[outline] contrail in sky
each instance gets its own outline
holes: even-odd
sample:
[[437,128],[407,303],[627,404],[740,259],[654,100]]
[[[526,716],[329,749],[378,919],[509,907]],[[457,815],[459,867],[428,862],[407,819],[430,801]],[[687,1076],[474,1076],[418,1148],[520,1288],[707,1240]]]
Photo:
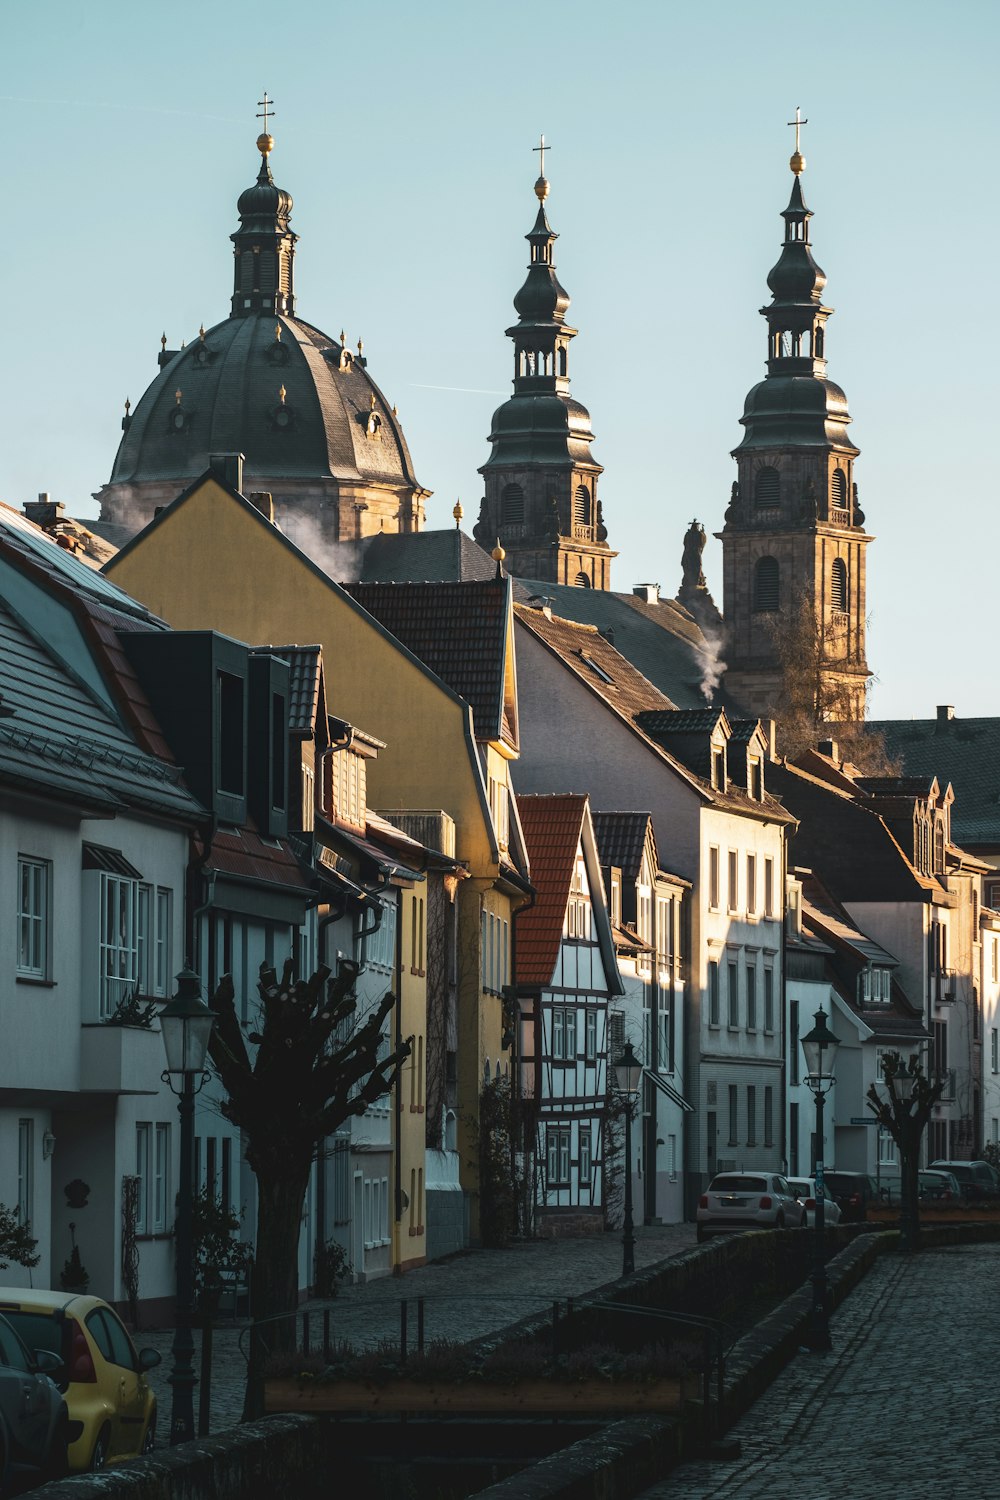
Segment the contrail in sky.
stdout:
[[455,392],[475,394],[508,395],[507,391],[486,390],[477,388],[452,387],[448,386],[419,383],[409,383],[413,388],[430,389]]

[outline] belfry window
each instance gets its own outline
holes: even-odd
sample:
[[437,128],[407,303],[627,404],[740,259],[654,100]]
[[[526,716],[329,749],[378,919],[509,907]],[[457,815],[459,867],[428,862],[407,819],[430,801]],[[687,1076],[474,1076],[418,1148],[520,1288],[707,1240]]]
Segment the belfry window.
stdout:
[[506,486],[501,493],[500,520],[501,525],[521,525],[524,521],[524,492],[520,485],[514,483]]
[[755,567],[754,578],[753,607],[755,612],[777,612],[780,608],[780,571],[778,562],[774,557],[766,556],[758,559]]
[[567,374],[567,352],[565,347],[561,346],[558,350],[558,375],[564,378]]
[[590,578],[584,572],[579,572],[576,577],[574,586],[581,588],[588,588],[592,587]]
[[590,497],[588,489],[584,485],[580,485],[575,489],[573,501],[573,521],[575,526],[586,526],[590,524]]
[[754,501],[757,509],[766,509],[778,507],[780,503],[780,476],[778,470],[772,466],[764,466],[756,471],[754,485]]
[[843,559],[837,557],[832,563],[831,584],[831,607],[834,612],[846,613],[848,606],[848,581],[847,568]]
[[831,495],[833,506],[843,509],[847,507],[847,480],[843,469],[838,466],[834,471],[831,482]]

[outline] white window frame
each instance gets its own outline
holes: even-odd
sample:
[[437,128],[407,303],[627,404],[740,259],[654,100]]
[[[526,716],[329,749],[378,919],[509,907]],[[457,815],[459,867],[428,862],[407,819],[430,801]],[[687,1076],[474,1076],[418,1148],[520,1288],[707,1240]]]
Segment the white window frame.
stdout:
[[590,1006],[585,1012],[585,1057],[588,1062],[597,1062],[597,1010]]
[[774,861],[772,857],[765,856],[764,861],[764,917],[769,918],[774,918]]
[[553,1062],[562,1062],[567,1060],[566,1055],[565,1010],[563,1006],[553,1006],[551,1014],[551,1053]]
[[772,965],[766,964],[763,971],[764,978],[763,993],[763,1023],[765,1034],[774,1034],[774,969]]
[[123,999],[134,991],[139,974],[139,882],[131,877],[100,871],[99,981],[99,1013],[102,1020],[109,1019]]
[[136,1135],[135,1173],[138,1183],[137,1199],[136,1234],[144,1236],[149,1232],[149,1213],[150,1169],[151,1149],[150,1144],[151,1122],[136,1122]]
[[154,961],[153,966],[153,993],[157,996],[168,996],[172,988],[172,927],[173,893],[170,888],[156,887],[154,900],[155,932],[153,942]]
[[34,1117],[25,1117],[18,1120],[17,1197],[17,1215],[19,1224],[29,1230],[33,1222],[34,1210],[35,1167],[34,1154]]
[[593,1162],[592,1145],[589,1122],[581,1122],[579,1129],[579,1161],[578,1168],[581,1187],[585,1186],[591,1187],[593,1178]]
[[52,871],[51,861],[19,854],[17,873],[17,962],[16,973],[18,977],[44,981],[50,977],[51,909]]
[[166,1233],[170,1228],[169,1216],[170,1210],[171,1126],[165,1122],[156,1122],[154,1134],[154,1153],[152,1167],[152,1228],[154,1233]]

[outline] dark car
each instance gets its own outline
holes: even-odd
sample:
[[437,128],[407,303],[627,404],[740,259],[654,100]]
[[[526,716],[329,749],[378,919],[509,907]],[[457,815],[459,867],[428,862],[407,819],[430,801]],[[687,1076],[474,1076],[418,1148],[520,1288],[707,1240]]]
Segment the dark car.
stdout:
[[50,1375],[61,1369],[61,1360],[47,1349],[30,1352],[6,1319],[0,1316],[0,1492],[6,1494],[7,1480],[18,1472],[28,1472],[48,1478],[58,1478],[66,1472],[69,1429],[66,1403]]
[[878,1205],[879,1198],[878,1185],[875,1178],[864,1173],[831,1170],[824,1173],[826,1187],[841,1211],[841,1223],[862,1222],[866,1219],[869,1207]]
[[958,1179],[964,1198],[971,1203],[998,1196],[996,1178],[993,1168],[985,1161],[961,1161],[937,1160],[929,1164],[931,1168],[949,1171]]

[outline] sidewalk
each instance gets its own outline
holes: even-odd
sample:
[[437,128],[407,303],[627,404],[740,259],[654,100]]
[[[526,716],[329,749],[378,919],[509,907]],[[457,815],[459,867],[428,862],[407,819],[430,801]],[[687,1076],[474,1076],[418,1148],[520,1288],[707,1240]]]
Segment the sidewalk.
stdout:
[[1000,1482],[1000,1446],[997,1441],[995,1371],[1000,1338],[1000,1246],[991,1244],[925,1252],[913,1259],[884,1254],[832,1318],[833,1351],[823,1355],[800,1353],[731,1432],[743,1445],[737,1461],[684,1464],[639,1500],[798,1500],[805,1494],[812,1500],[940,1500],[940,1496],[996,1494]]
[[[398,1339],[400,1323],[400,1299],[410,1299],[410,1338],[416,1340],[416,1297],[425,1297],[425,1338],[468,1341],[513,1323],[555,1299],[581,1295],[620,1277],[623,1250],[619,1232],[568,1240],[543,1240],[519,1243],[501,1250],[474,1250],[416,1269],[399,1278],[391,1276],[342,1288],[333,1308],[331,1338],[369,1346],[384,1338]],[[244,1395],[245,1363],[239,1348],[240,1325],[222,1324],[214,1333],[211,1431],[220,1431],[239,1422]],[[695,1245],[695,1225],[636,1228],[635,1268],[645,1268]],[[169,1430],[172,1329],[138,1331],[136,1344],[158,1348],[163,1360],[149,1377],[157,1395],[161,1435]],[[322,1338],[319,1317],[313,1319],[312,1339]],[[200,1357],[200,1334],[195,1333],[197,1370]]]

